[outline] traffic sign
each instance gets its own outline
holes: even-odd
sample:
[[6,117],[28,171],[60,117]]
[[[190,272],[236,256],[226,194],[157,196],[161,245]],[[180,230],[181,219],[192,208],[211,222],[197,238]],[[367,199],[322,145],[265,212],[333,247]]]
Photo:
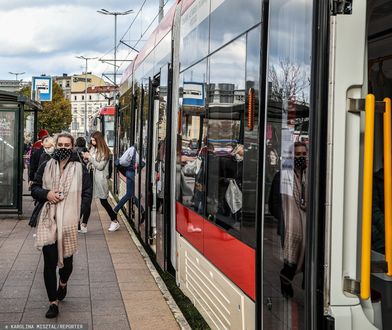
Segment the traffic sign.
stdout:
[[32,77],[32,93],[31,98],[36,100],[37,101],[52,101],[52,77],[48,76],[40,76],[38,77]]

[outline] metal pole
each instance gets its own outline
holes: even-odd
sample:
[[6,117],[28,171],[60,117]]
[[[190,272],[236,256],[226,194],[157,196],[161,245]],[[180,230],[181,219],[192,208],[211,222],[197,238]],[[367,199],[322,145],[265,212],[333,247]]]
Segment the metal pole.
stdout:
[[116,78],[116,71],[117,69],[116,64],[117,46],[117,13],[114,14],[115,19],[114,36],[114,84],[113,101],[113,105],[117,104],[116,103],[116,91],[117,87]]
[[88,140],[87,123],[87,72],[88,64],[88,60],[86,57],[85,62],[86,60],[85,73],[85,104],[84,119],[85,137],[86,141]]
[[162,21],[164,15],[163,14],[164,4],[164,0],[160,0],[159,3],[159,21],[157,22],[161,22],[161,19]]

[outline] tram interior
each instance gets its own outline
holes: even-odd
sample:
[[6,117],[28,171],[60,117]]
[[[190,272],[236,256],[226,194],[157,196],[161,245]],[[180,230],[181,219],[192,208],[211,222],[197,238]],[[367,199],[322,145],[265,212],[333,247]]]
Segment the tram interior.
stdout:
[[[376,1],[369,1],[367,14],[368,22],[368,73],[368,93],[374,94],[377,101],[381,101],[387,97],[392,98],[392,24],[391,20],[392,14],[392,1],[378,0]],[[383,116],[376,113],[375,120],[374,168],[373,187],[373,208],[372,231],[372,260],[384,260],[385,247],[384,230],[384,226],[383,159]],[[392,279],[383,273],[373,273],[371,282],[372,296],[372,302],[381,301],[381,315],[375,314],[375,320],[374,324],[380,328],[387,329],[392,329],[392,305],[390,298],[392,295]]]

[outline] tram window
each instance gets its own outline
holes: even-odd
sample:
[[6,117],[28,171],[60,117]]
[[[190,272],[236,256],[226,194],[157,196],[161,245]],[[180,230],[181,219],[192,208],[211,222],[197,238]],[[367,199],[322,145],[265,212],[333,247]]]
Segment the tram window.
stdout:
[[155,49],[154,68],[154,72],[159,68],[163,67],[165,64],[170,62],[171,54],[171,33],[168,33],[159,43]]
[[[243,1],[233,0],[211,0],[210,31],[210,53],[211,53],[234,38],[261,21],[261,1],[248,1],[245,5]],[[233,15],[233,13],[238,13],[238,15]],[[260,13],[260,15],[255,15],[255,13]]]
[[[179,125],[177,152],[177,189],[178,193],[177,198],[182,204],[192,209],[200,214],[204,215],[205,211],[205,201],[206,187],[205,183],[206,175],[206,161],[207,157],[206,134],[205,105],[205,94],[206,60],[184,71],[180,76],[180,100]],[[198,93],[191,92],[198,91]]]
[[242,216],[242,191],[243,179],[244,139],[242,127],[244,112],[246,41],[245,37],[240,37],[209,58],[210,80],[208,91],[208,121],[207,144],[208,152],[207,173],[207,192],[206,205],[207,217],[237,237],[240,235]]
[[180,60],[181,70],[182,70],[188,67],[197,60],[208,55],[209,25],[209,18],[210,0],[201,0],[199,1],[195,1],[191,7],[185,12],[181,19],[181,28],[180,51]]

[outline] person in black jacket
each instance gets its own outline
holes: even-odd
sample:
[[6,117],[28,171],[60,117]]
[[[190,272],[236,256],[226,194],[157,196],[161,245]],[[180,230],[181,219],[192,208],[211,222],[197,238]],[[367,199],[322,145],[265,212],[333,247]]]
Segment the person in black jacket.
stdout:
[[50,136],[49,135],[43,139],[42,142],[43,151],[41,154],[38,165],[37,170],[41,164],[51,159],[51,155],[53,154],[55,147],[54,143],[54,139]]
[[[73,255],[77,249],[77,232],[80,216],[85,213],[87,209],[91,207],[92,191],[89,175],[85,166],[81,164],[78,155],[73,151],[74,143],[73,136],[68,133],[60,133],[57,137],[55,143],[56,147],[51,160],[41,164],[34,178],[32,186],[32,196],[41,203],[45,203],[39,216],[35,247],[42,248],[44,259],[44,280],[50,305],[45,317],[54,319],[58,314],[58,302],[65,298],[67,291],[67,282],[72,272],[73,264]],[[58,264],[60,268],[59,272],[60,278],[58,289],[56,269]]]
[[34,181],[34,176],[39,166],[39,161],[41,156],[44,151],[42,144],[43,140],[49,135],[48,131],[44,129],[41,129],[38,134],[38,136],[39,140],[34,143],[32,149],[30,158],[29,173],[29,186],[31,186],[33,179]]

